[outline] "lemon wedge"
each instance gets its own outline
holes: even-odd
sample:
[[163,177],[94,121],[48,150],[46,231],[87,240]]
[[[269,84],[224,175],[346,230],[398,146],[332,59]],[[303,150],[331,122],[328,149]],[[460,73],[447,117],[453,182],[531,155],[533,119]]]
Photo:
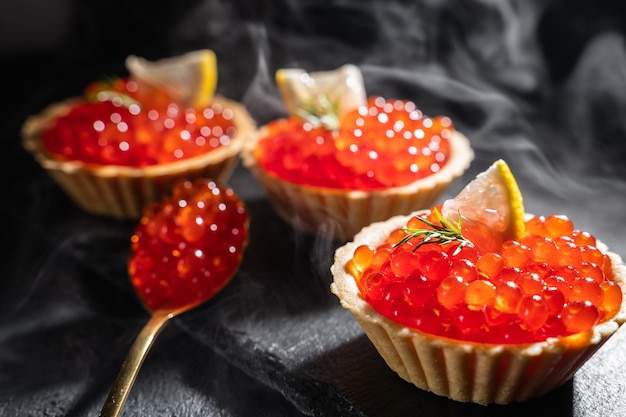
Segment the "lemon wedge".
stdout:
[[292,68],[279,69],[275,75],[276,83],[288,114],[298,116],[302,116],[303,111],[319,119],[326,117],[340,118],[345,113],[366,104],[366,94],[362,74],[358,67],[348,64],[333,70],[326,71],[308,72],[302,69]]
[[160,93],[166,93],[171,100],[185,106],[198,108],[205,107],[210,103],[214,95],[217,84],[217,60],[214,52],[207,49],[202,49],[175,56],[152,61],[133,55],[128,56],[125,63],[130,74],[129,78],[137,83],[143,96],[150,95],[156,96]]
[[525,231],[524,217],[525,211],[522,195],[517,182],[508,164],[500,158],[492,164],[488,169],[479,174],[454,198],[444,202],[442,209],[442,215],[446,218],[458,218],[458,212],[465,219],[481,224],[500,234],[503,240],[513,239],[518,240],[524,237]]

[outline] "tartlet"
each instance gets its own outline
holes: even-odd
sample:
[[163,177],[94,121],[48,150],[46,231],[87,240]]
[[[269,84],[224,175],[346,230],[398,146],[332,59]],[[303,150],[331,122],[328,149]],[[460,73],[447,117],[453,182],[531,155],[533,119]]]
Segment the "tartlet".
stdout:
[[[519,318],[501,313],[509,322],[497,322],[473,328],[468,323],[467,334],[454,329],[459,321],[451,321],[445,317],[464,314],[459,306],[450,307],[454,313],[448,312],[442,305],[446,296],[439,293],[422,300],[414,308],[433,305],[438,313],[408,324],[400,307],[396,307],[396,313],[384,313],[384,301],[376,307],[372,297],[363,293],[363,286],[356,281],[363,279],[350,264],[355,260],[357,248],[364,246],[376,248],[417,217],[433,216],[431,210],[421,210],[406,216],[396,216],[363,228],[352,241],[337,249],[331,270],[333,278],[331,290],[339,299],[342,306],[351,312],[389,367],[405,380],[424,390],[458,401],[482,404],[519,402],[540,396],[564,384],[620,327],[626,320],[626,269],[619,255],[612,252],[599,240],[593,242],[602,255],[604,269],[613,288],[612,311],[587,329],[576,332],[576,327],[568,327],[546,318],[542,327],[533,328],[529,324],[519,325]],[[561,313],[549,313],[565,321],[567,304],[574,306],[577,302],[567,301]],[[526,224],[545,217],[525,214]],[[488,307],[479,306],[478,310],[487,317]],[[511,325],[506,336],[498,331]],[[523,269],[510,268],[518,276]],[[440,318],[445,324],[437,323]],[[521,309],[521,301],[516,308]],[[403,297],[409,297],[405,291]]]
[[[22,128],[22,144],[65,192],[76,205],[90,213],[121,219],[136,219],[140,217],[143,207],[169,193],[173,184],[178,180],[206,177],[225,183],[236,165],[243,145],[256,129],[256,124],[242,104],[215,94],[211,87],[194,85],[194,89],[187,92],[187,96],[194,96],[196,103],[177,102],[181,112],[193,107],[198,112],[208,109],[226,110],[235,131],[224,144],[183,158],[139,164],[111,163],[94,162],[68,158],[53,152],[44,142],[44,136],[55,124],[79,106],[101,100],[119,103],[118,91],[107,91],[108,83],[95,82],[87,87],[83,96],[70,98],[50,105],[39,113],[27,118]],[[136,69],[139,61],[142,69],[149,64],[153,73],[169,77],[170,68],[177,68],[183,73],[191,58],[202,54],[214,63],[214,56],[211,51],[203,50],[149,63],[131,55],[127,61],[127,66]],[[164,113],[165,104],[155,101],[173,99],[167,91],[164,79],[147,79],[151,86],[149,94],[133,96],[130,101],[140,105],[144,113],[154,108]],[[131,68],[130,78],[116,78],[115,82],[123,84],[128,81],[134,81]],[[105,95],[95,99],[94,85]],[[160,141],[159,134],[154,134],[149,140]],[[205,78],[215,78],[216,74],[201,74]],[[144,79],[144,89],[139,88],[139,93],[149,90]],[[126,97],[122,97],[121,107],[127,107]],[[214,71],[210,66],[201,71],[209,72]],[[174,80],[181,84],[188,80]],[[158,70],[167,67],[167,72]],[[155,98],[154,103],[148,100]]]
[[[279,70],[276,76],[289,116],[263,125],[242,150],[242,161],[266,191],[270,201],[279,215],[296,229],[306,232],[344,240],[350,238],[367,224],[430,206],[445,192],[450,184],[467,170],[474,156],[469,140],[452,126],[451,120],[444,117],[432,119],[426,116],[409,100],[395,100],[378,97],[366,97],[361,74],[356,66],[346,65],[336,70],[308,73],[298,69]],[[316,157],[333,159],[302,174],[295,171],[288,175],[267,166],[269,158],[280,159],[275,155],[285,147],[270,144],[289,136],[294,140],[289,145],[302,160],[296,163],[301,167],[307,166],[305,151]],[[374,183],[388,169],[381,160],[383,155],[389,162],[394,159],[389,152],[391,140],[404,146],[405,166],[394,171],[397,181],[387,179]],[[355,137],[357,129],[363,138],[369,137],[367,145],[361,140],[361,149],[354,154],[367,152],[379,160],[364,157],[360,162],[340,160],[350,146],[359,146],[359,142],[338,144]],[[367,109],[380,111],[388,120],[375,126],[368,132],[368,126],[360,127],[359,111],[367,113]],[[435,169],[431,172],[425,173],[430,167],[416,167],[428,158],[420,156],[421,147],[428,148],[429,144],[434,149],[429,156]],[[329,150],[310,150],[309,145],[322,135]],[[395,131],[396,139],[386,139],[384,131],[378,137],[381,143],[373,145],[377,138],[374,129],[391,131],[402,123]],[[414,141],[414,155],[407,155],[410,140]],[[409,133],[410,123],[419,123],[419,127]],[[439,130],[431,132],[427,127],[433,122]],[[442,159],[441,163],[433,159],[435,154]],[[412,134],[410,139],[400,137],[405,134]],[[339,171],[328,167],[340,165]],[[434,138],[442,142],[427,142]],[[366,174],[371,178],[358,179]],[[273,146],[279,151],[267,150]],[[362,170],[359,174],[349,171]]]

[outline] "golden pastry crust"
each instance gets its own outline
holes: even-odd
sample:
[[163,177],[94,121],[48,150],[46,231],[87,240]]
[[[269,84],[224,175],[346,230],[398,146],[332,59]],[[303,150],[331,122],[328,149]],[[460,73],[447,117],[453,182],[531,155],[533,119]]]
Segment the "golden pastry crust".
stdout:
[[264,188],[277,213],[287,222],[297,229],[342,240],[350,239],[366,225],[398,215],[430,207],[447,189],[450,183],[462,175],[466,171],[475,156],[467,137],[455,130],[450,139],[450,158],[441,170],[407,185],[374,191],[344,190],[296,184],[282,179],[260,167],[254,155],[254,150],[258,142],[265,139],[267,135],[267,127],[262,127],[251,141],[247,143],[242,152],[242,161]]
[[216,96],[212,101],[232,110],[234,114],[233,120],[238,132],[228,145],[217,148],[205,154],[172,163],[141,167],[111,166],[99,166],[85,164],[79,161],[62,161],[57,159],[48,152],[42,142],[42,136],[55,119],[64,115],[82,99],[74,98],[51,105],[38,114],[27,118],[22,129],[22,142],[24,147],[31,152],[39,163],[53,178],[76,204],[90,213],[124,219],[135,219],[139,218],[145,205],[160,198],[169,191],[173,183],[182,178],[208,177],[224,183],[229,178],[238,161],[240,151],[256,129],[255,123],[243,105],[223,97]]
[[457,401],[482,404],[519,402],[540,396],[560,386],[572,377],[576,371],[626,321],[626,269],[619,255],[610,252],[601,241],[597,246],[611,257],[615,280],[623,291],[623,301],[619,313],[611,319],[595,326],[590,331],[562,338],[551,338],[542,342],[519,345],[491,345],[448,339],[427,334],[398,324],[380,314],[362,298],[353,276],[345,270],[345,265],[352,257],[355,249],[362,244],[368,244],[374,247],[381,243],[393,229],[403,226],[410,216],[397,216],[386,221],[370,225],[357,234],[353,241],[337,249],[331,270],[333,278],[331,290],[339,299],[342,306],[351,312],[388,365],[393,370],[402,378],[421,388]]

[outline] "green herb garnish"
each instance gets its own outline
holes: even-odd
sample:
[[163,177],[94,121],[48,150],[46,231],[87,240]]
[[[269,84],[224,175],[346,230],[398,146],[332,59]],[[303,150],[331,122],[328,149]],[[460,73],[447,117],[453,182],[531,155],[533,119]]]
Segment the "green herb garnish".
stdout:
[[420,217],[415,217],[430,228],[419,229],[404,227],[401,229],[409,234],[393,246],[402,245],[415,238],[422,238],[421,242],[412,250],[415,251],[425,244],[439,244],[443,245],[453,243],[459,244],[452,255],[458,254],[463,247],[467,245],[472,245],[471,241],[467,239],[462,235],[461,226],[461,216],[459,211],[458,221],[455,222],[445,218],[437,209],[433,209],[439,223],[439,225],[427,219]]
[[330,100],[327,94],[323,93],[319,93],[314,97],[304,102],[299,103],[298,109],[295,113],[297,116],[309,122],[314,127],[322,127],[335,133],[339,130],[339,105],[337,102]]
[[123,107],[129,107],[133,104],[140,104],[134,98],[120,90],[116,85],[120,79],[115,76],[107,76],[101,80],[93,83],[86,88],[85,95],[86,100],[90,102],[115,101],[117,100]]

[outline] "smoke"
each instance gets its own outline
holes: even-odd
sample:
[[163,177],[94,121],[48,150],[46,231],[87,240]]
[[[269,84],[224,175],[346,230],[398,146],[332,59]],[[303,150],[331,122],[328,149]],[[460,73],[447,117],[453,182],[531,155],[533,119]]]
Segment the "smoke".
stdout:
[[[466,176],[450,189],[450,194],[496,159],[504,158],[512,168],[524,193],[528,211],[544,214],[561,213],[569,215],[580,228],[587,227],[623,252],[620,240],[611,230],[610,221],[590,214],[597,211],[597,202],[604,200],[612,204],[606,209],[612,220],[625,220],[620,208],[625,201],[622,182],[625,170],[621,163],[625,153],[626,121],[617,115],[624,113],[626,94],[626,57],[623,34],[615,30],[589,30],[579,37],[577,47],[566,41],[569,21],[583,18],[572,14],[585,12],[578,4],[566,15],[559,14],[559,2],[478,0],[474,1],[365,2],[344,1],[340,4],[289,1],[291,21],[281,20],[276,24],[263,24],[276,15],[273,8],[251,26],[258,52],[256,71],[243,99],[261,124],[285,114],[274,84],[273,76],[277,68],[295,66],[311,70],[332,69],[347,63],[357,64],[363,72],[367,94],[414,100],[426,115],[449,115],[457,128],[469,137],[477,156]],[[319,22],[324,19],[341,21],[341,27],[325,30]],[[564,41],[561,50],[551,42],[550,34],[557,34]]]
[[626,150],[624,135],[626,131],[626,120],[620,116],[626,113],[626,54],[624,47],[624,38],[622,34],[611,31],[599,35],[590,41],[584,50],[577,65],[563,90],[560,120],[571,139],[571,145],[577,150],[578,160],[574,161],[584,169],[590,171],[597,170],[597,174],[613,174],[624,171],[620,162]]

